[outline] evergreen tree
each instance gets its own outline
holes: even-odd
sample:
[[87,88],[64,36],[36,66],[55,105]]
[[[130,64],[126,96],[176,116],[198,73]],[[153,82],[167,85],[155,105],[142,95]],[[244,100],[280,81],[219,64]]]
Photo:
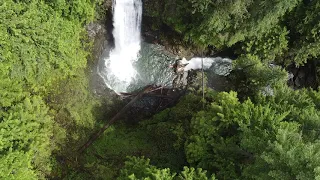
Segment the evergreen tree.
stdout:
[[164,179],[173,180],[176,174],[172,174],[168,168],[164,169],[159,169],[154,166],[150,165],[150,159],[144,159],[144,157],[140,158],[134,157],[129,158],[129,160],[125,162],[125,166],[124,167],[121,171],[120,175],[118,179],[121,180],[125,180],[126,179],[131,180],[144,179],[146,180],[151,179],[160,180]]
[[192,119],[190,124],[192,132],[185,144],[185,150],[189,164],[203,168],[217,175],[217,178],[224,179],[318,179],[318,170],[320,163],[317,157],[319,152],[319,132],[316,130],[319,123],[319,111],[315,109],[315,102],[306,90],[299,92],[291,90],[287,87],[277,86],[273,95],[266,95],[261,93],[254,101],[248,100],[241,103],[237,98],[237,94],[234,92],[227,93],[223,92],[214,96],[215,101],[207,104],[205,110],[198,112]]
[[320,53],[320,22],[319,20],[320,16],[318,12],[320,11],[320,1],[307,1],[299,4],[301,5],[296,8],[294,12],[290,14],[289,21],[289,25],[291,33],[292,38],[291,49],[289,53],[289,57],[297,64],[295,65],[301,65],[307,62],[307,60],[319,57]]
[[207,176],[206,171],[204,171],[200,168],[197,169],[193,168],[184,167],[182,172],[177,176],[176,173],[170,173],[170,169],[166,168],[165,169],[161,169],[149,164],[150,163],[150,159],[145,159],[144,157],[140,158],[134,157],[128,157],[128,159],[125,163],[125,165],[121,171],[120,176],[117,178],[120,180],[124,179],[133,180],[143,179],[144,180],[152,180],[150,179],[159,180],[211,180],[215,180],[215,178],[213,174],[209,179]]
[[18,1],[9,0],[0,2],[0,110],[0,179],[42,179],[50,173],[51,167],[50,158],[52,150],[56,148],[56,144],[53,140],[53,129],[60,126],[53,123],[53,118],[50,117],[48,108],[43,100],[54,87],[59,81],[73,75],[86,66],[87,57],[86,44],[84,33],[83,24],[93,19],[95,1],[88,1],[84,0],[74,1],[42,1],[38,0]]
[[[184,1],[180,0],[172,1],[164,1],[158,6],[153,6],[154,0],[145,1],[145,5],[148,9],[147,14],[153,17],[160,18],[162,21],[184,36],[186,40],[205,47],[209,45],[213,45],[219,49],[226,46],[231,46],[240,41],[257,37],[259,38],[274,28],[287,12],[291,11],[301,0],[277,1],[271,1],[259,0],[255,1],[249,0],[223,1],[214,1],[204,0],[198,1],[192,0]],[[162,7],[159,10],[154,7]]]
[[243,52],[240,54],[248,54],[257,56],[262,62],[267,63],[275,62],[280,63],[284,63],[282,62],[286,59],[283,59],[285,54],[288,49],[288,33],[289,33],[286,27],[276,26],[274,28],[270,29],[264,34],[262,36],[256,37],[251,38],[245,41],[243,46],[242,47]]
[[53,146],[50,143],[50,139],[53,135],[52,130],[52,119],[47,114],[48,109],[40,97],[34,96],[32,97],[27,97],[20,103],[18,103],[9,108],[0,110],[0,117],[2,120],[0,124],[0,164],[1,170],[0,177],[5,179],[9,178],[10,179],[32,179],[43,178],[46,174],[50,172],[50,157]]

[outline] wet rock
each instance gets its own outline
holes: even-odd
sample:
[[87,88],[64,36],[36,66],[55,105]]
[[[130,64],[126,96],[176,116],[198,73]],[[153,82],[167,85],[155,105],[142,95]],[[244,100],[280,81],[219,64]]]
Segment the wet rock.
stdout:
[[294,78],[294,74],[292,73],[288,73],[288,80],[292,80]]
[[300,87],[301,86],[300,79],[298,78],[296,78],[294,82],[295,86]]
[[184,71],[185,72],[177,73],[176,76],[173,81],[173,87],[176,88],[183,88],[187,86],[188,84],[188,72]]
[[298,77],[301,79],[302,79],[306,76],[305,75],[304,69],[301,69],[298,73]]
[[104,34],[105,32],[105,28],[100,24],[96,22],[93,22],[89,23],[86,27],[86,29],[88,33],[89,38],[93,39],[99,34]]
[[274,96],[274,92],[270,85],[267,86],[262,90],[262,94],[265,96]]
[[292,68],[291,71],[294,76],[297,76],[298,72],[298,69],[296,68]]
[[[289,72],[290,74],[288,78],[288,84],[291,88],[293,85],[293,89],[297,89],[306,87],[310,87],[314,89],[317,89],[318,85],[317,80],[317,67],[316,60],[310,60],[303,66],[298,67],[293,64],[292,64],[286,68]],[[293,78],[292,76],[293,74]]]
[[188,78],[187,80],[188,76],[188,72],[184,72],[181,80],[182,84],[184,87],[187,86],[188,82]]
[[300,83],[302,87],[305,87],[306,85],[306,78],[304,76],[303,78],[299,78]]
[[310,86],[311,87],[315,86],[315,78],[312,76],[308,76],[306,82],[306,86]]
[[221,76],[225,76],[229,75],[232,69],[232,60],[228,58],[226,58],[217,57],[214,62],[210,68],[210,72],[211,71],[216,74]]

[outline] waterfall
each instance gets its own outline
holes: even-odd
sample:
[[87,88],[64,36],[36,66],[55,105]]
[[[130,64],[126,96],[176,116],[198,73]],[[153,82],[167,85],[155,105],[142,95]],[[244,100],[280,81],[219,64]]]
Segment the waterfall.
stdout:
[[104,80],[105,84],[116,92],[126,92],[130,82],[136,78],[137,74],[133,64],[139,57],[140,45],[141,18],[142,20],[142,4],[141,0],[113,0],[113,27],[114,25],[113,33],[115,45],[114,48],[110,52],[109,57],[104,59],[104,65],[103,70],[99,70],[99,74]]
[[[168,67],[175,63],[175,55],[165,51],[165,48],[159,46],[154,44],[149,44],[141,41],[142,0],[113,0],[113,24],[114,48],[111,50],[107,48],[100,59],[98,66],[97,72],[103,80],[106,85],[117,93],[124,92],[131,92],[148,85],[152,84],[161,86],[172,87],[173,80],[175,77],[174,70]],[[203,58],[195,57],[185,63],[187,64],[184,70],[188,71],[192,69],[196,70],[202,68],[202,59],[203,61],[204,69],[219,75],[226,75],[230,73],[232,61],[230,59],[218,57],[212,58],[207,57]]]

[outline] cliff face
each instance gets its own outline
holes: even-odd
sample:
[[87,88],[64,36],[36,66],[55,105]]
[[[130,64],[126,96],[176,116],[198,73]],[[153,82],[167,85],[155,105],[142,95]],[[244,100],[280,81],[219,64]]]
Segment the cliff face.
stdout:
[[[187,7],[188,3],[184,3],[180,0],[173,1],[167,0],[143,0],[143,10],[142,33],[146,42],[160,44],[164,46],[169,51],[181,57],[185,57],[189,59],[194,56],[199,56],[203,54],[208,54],[208,50],[204,53],[203,50],[196,46],[189,40],[184,37],[188,25],[190,24],[189,19],[189,13],[186,13],[189,8]],[[183,6],[180,5],[183,4]]]
[[181,0],[172,1],[168,0],[146,0],[143,2],[144,8],[144,14],[142,14],[146,17],[153,18],[153,22],[152,23],[154,27],[155,28],[164,24],[171,27],[176,31],[179,33],[181,33],[186,30],[188,25],[188,21],[190,21],[190,15],[192,14],[191,10],[189,13],[190,6],[189,8],[190,3],[186,3]]

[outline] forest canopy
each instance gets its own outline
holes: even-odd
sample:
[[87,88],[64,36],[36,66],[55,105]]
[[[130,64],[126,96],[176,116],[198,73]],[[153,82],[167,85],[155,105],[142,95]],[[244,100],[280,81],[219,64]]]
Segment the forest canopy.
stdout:
[[269,0],[237,0],[233,1],[201,0],[198,1],[192,0],[185,1],[179,0],[172,1],[168,0],[161,1],[155,0],[147,0],[144,2],[146,15],[154,20],[150,21],[154,30],[164,26],[168,26],[183,37],[185,41],[197,46],[206,47],[211,46],[219,50],[237,45],[236,47],[243,47],[241,53],[257,54],[264,61],[276,61],[279,63],[289,63],[293,61],[299,66],[311,59],[319,56],[319,13],[320,1],[314,1],[290,0],[285,1]]
[[55,122],[55,113],[50,113],[51,109],[49,110],[50,103],[45,98],[53,91],[55,85],[68,77],[74,76],[83,70],[86,66],[88,52],[85,49],[86,44],[83,25],[88,22],[93,20],[95,13],[95,2],[83,0],[79,1],[42,1],[38,0],[22,1],[17,1],[8,0],[0,2],[0,88],[0,163],[1,168],[0,179],[42,179],[51,173],[52,165],[52,151],[56,149],[54,129],[63,125]]
[[94,21],[103,24],[110,21],[112,12],[111,1],[91,0],[6,0],[0,2],[0,179],[145,179],[170,180],[259,179],[263,180],[272,179],[320,179],[320,107],[319,78],[320,34],[320,0],[235,0],[231,1],[211,0],[143,0],[143,31],[151,31],[164,40],[178,42],[178,46],[185,46],[203,51],[196,55],[214,56],[219,53],[234,57],[230,74],[225,78],[226,88],[218,91],[206,86],[202,92],[200,86],[191,83],[183,96],[176,103],[160,112],[136,121],[136,117],[126,117],[111,126],[89,147],[83,152],[79,152],[79,148],[89,139],[91,134],[100,129],[125,103],[118,98],[97,96],[90,87],[90,72],[95,64],[93,52],[94,40],[89,37],[85,27]]

